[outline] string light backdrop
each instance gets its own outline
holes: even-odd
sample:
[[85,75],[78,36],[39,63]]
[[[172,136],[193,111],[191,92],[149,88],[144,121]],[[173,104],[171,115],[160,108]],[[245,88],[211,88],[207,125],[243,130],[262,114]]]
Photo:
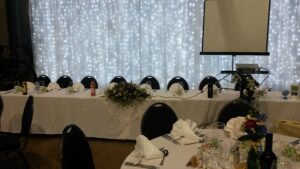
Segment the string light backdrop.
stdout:
[[[174,76],[179,75],[185,78],[192,88],[197,88],[201,79],[208,75],[216,75],[222,70],[231,70],[231,56],[211,56],[199,55],[202,39],[203,0],[165,0],[89,0],[85,1],[79,0],[31,0],[31,9],[32,35],[34,50],[36,70],[38,74],[46,74],[54,81],[61,75],[66,74],[72,77],[74,81],[79,82],[85,75],[93,75],[98,81],[99,85],[103,87],[116,75],[122,75],[128,80],[138,83],[145,75],[153,75],[160,81],[162,88],[166,87],[168,81]],[[292,83],[299,82],[300,66],[300,45],[299,41],[300,33],[299,16],[300,18],[299,0],[271,0],[271,8],[269,32],[269,48],[270,56],[237,56],[234,63],[256,63],[271,70],[272,74],[263,85],[279,90],[286,88]],[[255,75],[258,81],[262,81],[265,75]],[[219,74],[216,78],[223,78]]]

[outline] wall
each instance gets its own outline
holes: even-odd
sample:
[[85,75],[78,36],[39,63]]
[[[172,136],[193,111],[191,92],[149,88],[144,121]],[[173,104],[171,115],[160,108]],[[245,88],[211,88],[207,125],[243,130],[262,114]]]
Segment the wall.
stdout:
[[0,0],[0,44],[5,45],[3,46],[7,46],[9,45],[8,28],[7,22],[6,7],[5,2],[7,1],[3,0]]

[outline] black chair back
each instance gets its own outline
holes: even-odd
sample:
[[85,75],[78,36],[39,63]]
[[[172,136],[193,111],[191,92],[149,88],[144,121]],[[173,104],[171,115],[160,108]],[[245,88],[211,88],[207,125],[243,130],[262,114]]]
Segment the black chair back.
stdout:
[[81,82],[86,89],[89,89],[90,88],[90,84],[93,80],[95,83],[95,88],[97,89],[98,88],[98,84],[96,79],[94,77],[90,76],[85,76],[81,81]]
[[237,99],[227,104],[221,111],[218,117],[218,122],[221,122],[225,124],[232,118],[239,116],[244,116],[248,115],[249,111],[253,110],[253,109],[249,103],[243,100],[239,99]]
[[140,85],[143,84],[147,83],[152,86],[150,87],[155,90],[159,90],[160,89],[160,85],[157,79],[154,77],[150,75],[145,77],[144,77],[140,83]]
[[64,76],[59,77],[57,81],[57,83],[60,87],[61,88],[66,88],[73,85],[73,80],[71,79],[72,78],[66,75],[62,75]]
[[77,126],[73,124],[71,124],[64,128],[62,135],[61,156],[61,161],[62,169],[95,169],[91,150],[86,137],[82,130]]
[[28,136],[30,132],[32,122],[33,114],[33,105],[34,101],[33,96],[30,95],[28,98],[26,103],[24,109],[22,117],[22,126],[20,135],[22,139],[22,144],[21,148],[24,149],[26,147],[27,143]]
[[211,76],[205,76],[207,77],[203,78],[199,85],[199,90],[202,91],[203,91],[204,86],[208,85],[210,83],[214,85],[215,85],[220,89],[222,88],[219,82],[220,81],[215,78],[217,77]]
[[112,82],[117,83],[127,83],[126,79],[124,77],[120,76],[115,76],[110,82],[110,83],[114,83]]
[[169,133],[172,129],[173,125],[178,119],[176,114],[175,113],[169,106],[164,103],[155,103],[148,108],[144,114],[142,118],[141,125],[141,133],[149,139],[153,139],[153,138]]
[[41,82],[43,82],[45,87],[47,87],[51,81],[51,79],[46,75],[40,75],[37,79],[37,83],[38,81],[41,85]]
[[167,89],[168,91],[169,89],[170,88],[172,84],[177,83],[183,84],[182,85],[184,89],[185,90],[189,90],[189,86],[187,82],[184,78],[180,76],[177,76],[173,78],[168,82]]
[[[259,87],[259,83],[254,79],[252,75],[248,74],[241,74],[240,76],[241,80],[246,80],[248,78],[253,79],[255,83],[255,86]],[[241,89],[241,82],[237,82],[235,85],[234,91],[235,90],[236,91],[240,91]],[[244,88],[247,86],[242,86],[244,90]]]

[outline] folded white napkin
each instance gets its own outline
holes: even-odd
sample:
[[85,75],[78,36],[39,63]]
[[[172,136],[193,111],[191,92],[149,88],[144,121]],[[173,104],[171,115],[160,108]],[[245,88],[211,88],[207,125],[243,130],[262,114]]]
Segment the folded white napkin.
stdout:
[[198,130],[197,125],[197,123],[189,119],[186,119],[184,120],[185,122],[193,131],[194,132]]
[[27,85],[27,89],[28,91],[33,90],[35,89],[35,85],[31,82],[27,81],[26,83]]
[[151,85],[147,83],[144,83],[140,85],[140,89],[141,88],[148,90],[152,90],[152,89]]
[[184,90],[183,86],[179,83],[175,83],[171,85],[169,89],[171,92],[175,94],[180,96],[180,94],[181,96]]
[[163,153],[154,145],[144,136],[142,135],[138,135],[136,139],[135,151],[136,151],[141,155],[147,159],[163,158]]
[[244,122],[246,121],[245,117],[244,117],[239,116],[235,118],[231,118],[227,123],[224,129],[224,131],[228,133],[230,138],[232,139],[236,139],[245,134],[245,133],[241,131],[241,127]]
[[47,89],[48,91],[60,89],[60,86],[55,82],[50,82],[47,87]]
[[193,129],[195,130],[197,125],[193,122],[191,120],[187,120],[185,121],[181,119],[177,120],[173,125],[173,129],[172,127],[171,135],[175,138],[173,139],[179,139],[180,142],[184,144],[193,143],[193,142],[197,142],[201,139],[194,133]]
[[111,89],[113,89],[114,86],[118,84],[114,82],[113,82],[109,83],[109,84],[108,88]]
[[83,91],[84,89],[84,87],[82,83],[75,83],[74,85],[73,83],[73,87],[72,85],[74,92],[76,92]]

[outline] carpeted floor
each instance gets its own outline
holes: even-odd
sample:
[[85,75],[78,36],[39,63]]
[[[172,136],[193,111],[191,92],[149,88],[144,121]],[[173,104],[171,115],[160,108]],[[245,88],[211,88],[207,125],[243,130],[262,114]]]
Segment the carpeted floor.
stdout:
[[[25,157],[29,163],[31,169],[61,169],[60,160],[60,150],[61,136],[38,136],[34,135],[29,138],[28,144],[24,152]],[[135,141],[122,141],[102,139],[89,139],[89,144],[91,148],[96,169],[119,169],[122,163],[130,152],[134,149]],[[0,164],[0,169],[11,169],[2,166],[2,168]],[[17,161],[13,162],[13,166],[15,165]]]

